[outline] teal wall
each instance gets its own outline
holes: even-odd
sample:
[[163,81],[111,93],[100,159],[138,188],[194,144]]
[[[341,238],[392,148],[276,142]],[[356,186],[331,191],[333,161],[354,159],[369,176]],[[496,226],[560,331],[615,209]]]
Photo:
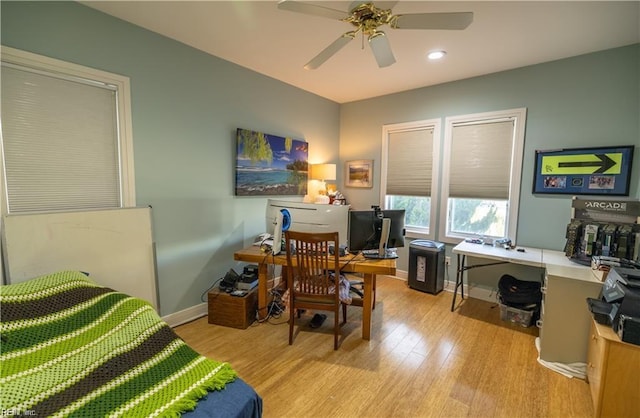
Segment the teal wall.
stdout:
[[166,315],[200,304],[201,296],[213,282],[231,268],[241,272],[241,266],[233,261],[233,252],[253,242],[253,238],[265,229],[265,198],[234,197],[235,130],[239,127],[306,140],[310,143],[309,160],[322,156],[325,162],[339,162],[339,105],[164,37],[73,2],[2,2],[1,6],[1,37],[3,45],[127,76],[131,82],[132,112],[137,205],[152,205],[157,253],[161,314]]
[[[354,159],[374,159],[374,189],[343,189],[355,208],[366,208],[379,202],[381,125],[519,107],[528,108],[520,208],[518,244],[558,249],[564,245],[564,229],[570,215],[570,197],[532,196],[533,153],[536,149],[629,144],[640,146],[640,45],[636,45],[342,105],[326,100],[73,2],[1,2],[1,38],[4,45],[127,76],[131,78],[137,204],[153,206],[154,230],[158,248],[158,269],[161,312],[164,316],[201,303],[200,295],[230,268],[242,268],[232,260],[234,251],[250,243],[253,237],[264,229],[264,198],[236,198],[233,194],[234,131],[240,127],[307,140],[310,144],[310,161],[321,155],[323,162],[342,162]],[[636,149],[630,197],[640,198],[640,149]],[[407,270],[407,252],[400,252],[399,269]]]
[[[358,208],[367,208],[373,204],[379,204],[380,196],[379,186],[382,125],[386,124],[438,118],[451,116],[526,107],[527,117],[518,225],[517,243],[521,245],[562,250],[565,242],[565,228],[571,216],[571,196],[532,195],[535,149],[547,149],[617,145],[636,145],[631,179],[630,198],[639,199],[640,192],[640,44],[629,46],[483,76],[341,105],[341,157],[343,161],[355,159],[373,159],[376,167],[374,189],[348,190],[351,203]],[[406,271],[408,258],[406,249],[401,252],[399,267]]]

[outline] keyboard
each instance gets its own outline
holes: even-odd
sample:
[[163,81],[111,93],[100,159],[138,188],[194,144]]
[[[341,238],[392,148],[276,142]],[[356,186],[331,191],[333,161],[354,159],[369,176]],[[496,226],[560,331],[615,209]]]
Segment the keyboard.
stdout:
[[380,250],[362,250],[362,253],[365,258],[372,259],[393,259],[398,258],[398,256],[395,248],[391,248],[393,249],[386,249],[384,255],[380,256],[379,251]]

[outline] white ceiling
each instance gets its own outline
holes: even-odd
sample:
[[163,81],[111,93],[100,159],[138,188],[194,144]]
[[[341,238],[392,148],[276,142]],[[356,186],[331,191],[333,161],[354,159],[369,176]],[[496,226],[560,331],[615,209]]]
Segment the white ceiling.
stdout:
[[[640,42],[640,1],[582,1],[463,1],[401,1],[393,7],[393,14],[469,11],[474,12],[474,22],[463,31],[381,29],[386,32],[397,62],[388,68],[379,68],[366,42],[363,50],[361,37],[357,38],[316,70],[304,70],[303,65],[352,26],[345,22],[277,9],[277,1],[88,1],[83,4],[130,22],[216,56],[339,103],[349,102],[559,59]],[[448,55],[440,62],[427,62],[424,53],[434,49],[445,49]],[[347,12],[351,1],[325,1],[312,3]]]

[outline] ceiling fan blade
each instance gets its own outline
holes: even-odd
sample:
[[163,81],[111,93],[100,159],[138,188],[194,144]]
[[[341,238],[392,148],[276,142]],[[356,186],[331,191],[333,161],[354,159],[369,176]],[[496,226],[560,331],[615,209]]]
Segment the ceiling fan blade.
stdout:
[[342,35],[317,55],[310,61],[304,66],[305,69],[310,70],[316,69],[345,46],[351,41],[355,38],[355,33],[353,30]]
[[381,68],[389,66],[396,62],[395,58],[393,54],[387,37],[384,32],[378,31],[370,36],[368,40],[372,51],[374,55],[379,67]]
[[393,16],[389,26],[398,29],[424,29],[447,30],[462,30],[469,26],[473,20],[473,12],[453,12],[451,13],[424,13],[400,15]]
[[291,0],[282,0],[277,5],[278,9],[301,13],[333,19],[341,20],[347,17],[347,13],[344,11],[333,9],[308,3]]

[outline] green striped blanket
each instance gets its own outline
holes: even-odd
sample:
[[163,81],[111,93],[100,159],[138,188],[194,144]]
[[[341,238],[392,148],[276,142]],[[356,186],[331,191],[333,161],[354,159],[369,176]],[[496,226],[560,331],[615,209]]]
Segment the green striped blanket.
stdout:
[[0,348],[0,405],[3,415],[76,416],[82,417],[127,416],[133,417],[176,416],[195,407],[197,400],[209,390],[221,389],[237,375],[228,364],[213,361],[198,354],[177,336],[146,301],[97,285],[80,272],[60,272],[17,284],[0,286],[1,343]]

